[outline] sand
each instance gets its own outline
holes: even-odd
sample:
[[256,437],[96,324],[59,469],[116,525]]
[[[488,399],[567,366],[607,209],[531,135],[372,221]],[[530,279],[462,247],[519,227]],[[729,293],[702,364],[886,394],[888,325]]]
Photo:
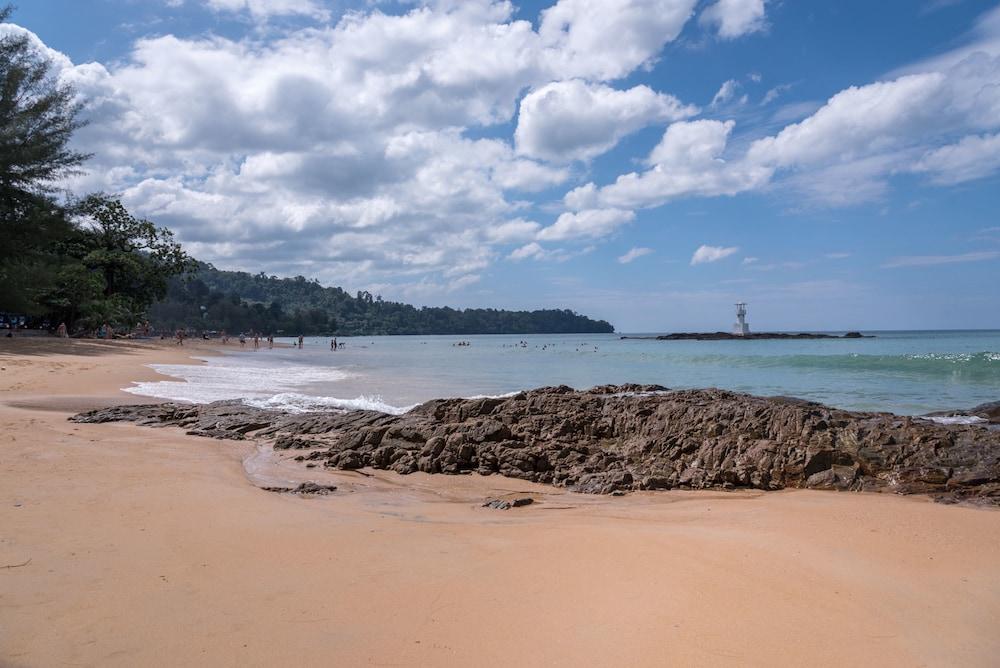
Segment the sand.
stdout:
[[[144,363],[181,362],[204,347],[23,339],[0,343],[0,666],[102,665],[526,665],[785,665],[990,666],[1000,662],[1000,511],[936,505],[922,498],[808,491],[764,493],[660,492],[614,498],[583,496],[500,478],[333,474],[275,462],[246,444],[189,437],[177,430],[121,425],[76,425],[65,420],[74,410],[141,399],[118,391],[132,381],[156,376]],[[329,497],[307,498],[262,491],[253,481],[300,477],[340,485]],[[531,494],[537,503],[507,512],[480,508],[487,495]]]

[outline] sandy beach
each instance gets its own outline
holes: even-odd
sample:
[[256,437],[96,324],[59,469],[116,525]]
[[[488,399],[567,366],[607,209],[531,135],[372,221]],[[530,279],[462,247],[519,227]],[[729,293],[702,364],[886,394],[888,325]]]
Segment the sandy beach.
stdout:
[[[146,363],[181,363],[209,348],[148,343],[7,339],[0,341],[0,655],[2,666],[101,665],[805,665],[991,666],[1000,660],[1000,512],[935,504],[923,498],[811,491],[637,493],[617,498],[580,495],[499,477],[310,471],[308,479],[339,485],[330,497],[306,498],[263,491],[254,482],[305,474],[257,454],[253,444],[190,437],[175,429],[71,424],[65,419],[76,411],[142,399],[119,389],[156,375]],[[534,496],[536,504],[504,512],[480,507],[486,497],[517,493]]]

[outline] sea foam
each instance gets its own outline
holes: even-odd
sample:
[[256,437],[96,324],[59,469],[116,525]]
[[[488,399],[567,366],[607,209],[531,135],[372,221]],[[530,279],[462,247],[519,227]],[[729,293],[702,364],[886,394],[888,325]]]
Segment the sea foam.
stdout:
[[201,365],[154,364],[149,366],[159,373],[177,379],[173,380],[138,382],[124,390],[134,394],[181,402],[202,403],[223,400],[271,397],[280,393],[299,389],[306,385],[340,381],[351,377],[352,373],[336,368],[294,365],[266,366],[243,366],[227,364],[224,358],[204,358],[208,364]]
[[976,416],[961,415],[957,416],[939,416],[927,417],[927,419],[936,423],[946,425],[968,425],[985,423],[989,420]]

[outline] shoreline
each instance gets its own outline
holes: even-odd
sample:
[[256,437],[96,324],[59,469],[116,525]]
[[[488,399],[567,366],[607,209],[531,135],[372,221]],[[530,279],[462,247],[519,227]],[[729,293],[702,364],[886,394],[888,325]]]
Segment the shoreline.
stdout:
[[[217,349],[113,343],[29,350],[0,342],[0,423],[5,434],[0,471],[0,565],[29,564],[0,571],[0,665],[30,666],[69,662],[109,665],[256,663],[445,665],[694,664],[728,665],[881,663],[991,665],[1000,651],[993,621],[1000,615],[1000,513],[934,504],[921,498],[799,490],[772,492],[641,492],[618,498],[584,496],[507,478],[309,471],[338,486],[336,494],[316,499],[263,492],[249,483],[243,461],[255,453],[249,444],[192,437],[175,428],[72,424],[65,419],[81,407],[145,401],[119,390],[131,381],[162,379],[147,363],[191,363],[190,355]],[[503,512],[479,507],[483,497],[527,493],[539,497],[534,505]]]

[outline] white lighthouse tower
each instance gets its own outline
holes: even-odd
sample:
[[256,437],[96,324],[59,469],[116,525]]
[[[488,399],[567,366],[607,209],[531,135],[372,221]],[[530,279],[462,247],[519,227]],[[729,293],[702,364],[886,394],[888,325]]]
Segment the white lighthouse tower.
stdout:
[[735,304],[736,308],[737,322],[734,324],[733,333],[738,336],[747,336],[750,332],[749,326],[746,321],[747,309],[747,304],[742,302]]

